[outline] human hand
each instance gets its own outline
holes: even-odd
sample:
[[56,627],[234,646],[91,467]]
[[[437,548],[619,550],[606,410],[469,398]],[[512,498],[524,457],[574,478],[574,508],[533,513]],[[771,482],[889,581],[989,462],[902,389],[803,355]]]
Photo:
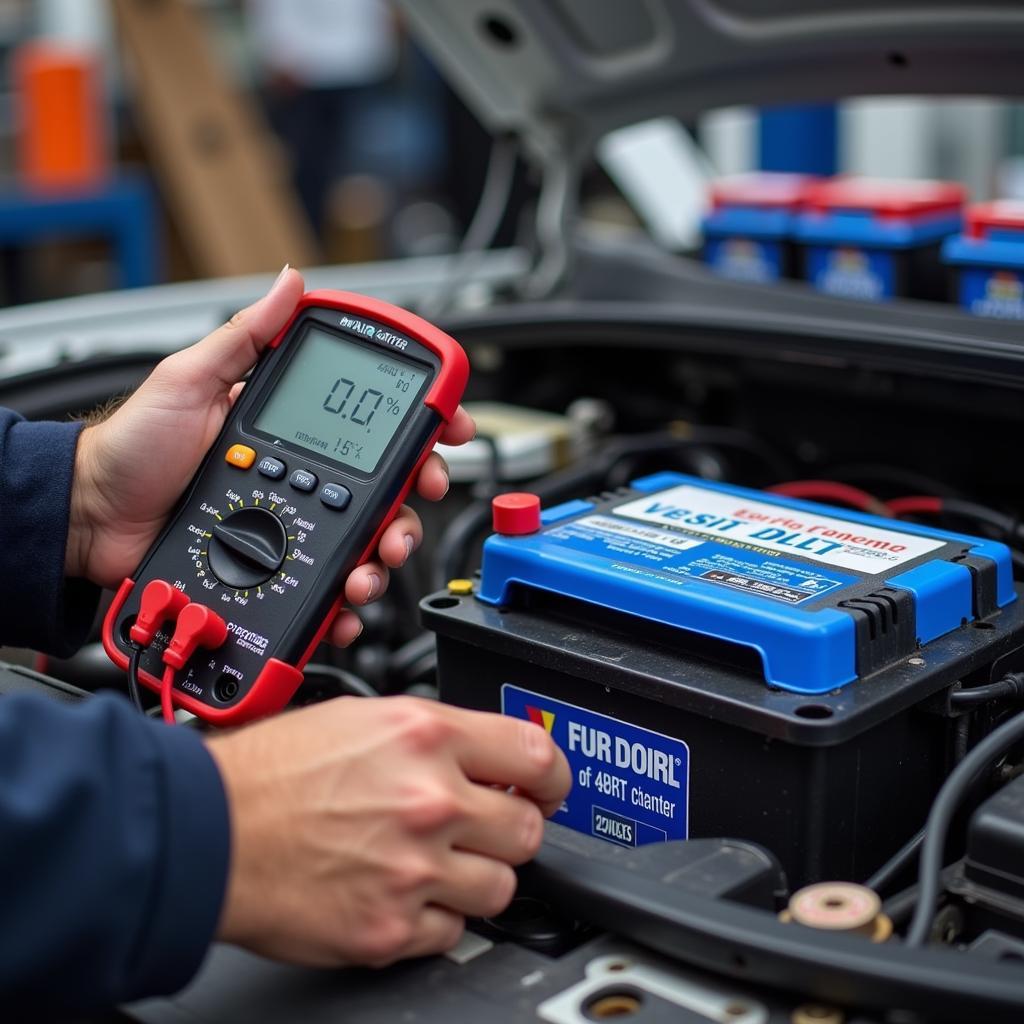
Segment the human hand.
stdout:
[[[83,431],[77,448],[65,569],[68,577],[82,577],[112,589],[134,570],[153,541],[220,430],[242,385],[238,383],[291,316],[304,289],[301,274],[286,267],[267,294],[195,345],[166,357],[132,396],[107,419]],[[388,569],[400,567],[422,540],[421,522],[413,510],[404,505],[379,542],[377,558],[356,568],[346,581],[345,598],[348,605],[359,606],[383,593],[388,584]],[[447,470],[441,457],[433,452],[419,474],[415,489],[427,500],[439,500],[448,490]],[[334,623],[329,639],[341,647],[352,641],[362,629],[356,613],[344,610]],[[461,407],[441,437],[445,444],[465,444],[476,430],[470,417]]]
[[341,698],[280,716],[208,741],[227,791],[232,825],[231,866],[218,937],[273,958],[316,966],[363,964],[374,966],[450,949],[463,933],[463,916],[491,916],[503,910],[514,895],[516,878],[511,866],[532,858],[542,841],[542,816],[557,811],[571,784],[567,760],[541,727],[515,719],[401,697],[373,699]]

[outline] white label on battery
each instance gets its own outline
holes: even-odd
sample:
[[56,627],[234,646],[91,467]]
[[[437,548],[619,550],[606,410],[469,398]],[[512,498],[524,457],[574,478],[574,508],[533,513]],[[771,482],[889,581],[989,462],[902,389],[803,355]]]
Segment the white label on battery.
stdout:
[[685,531],[715,538],[726,543],[750,545],[868,574],[878,574],[904,564],[944,546],[946,541],[877,527],[688,485],[681,485],[637,499],[613,509],[616,516],[676,527]]
[[671,548],[675,550],[685,550],[700,546],[704,542],[681,534],[647,527],[634,523],[622,522],[605,516],[591,515],[574,521],[572,526],[589,528],[605,533],[609,533]]

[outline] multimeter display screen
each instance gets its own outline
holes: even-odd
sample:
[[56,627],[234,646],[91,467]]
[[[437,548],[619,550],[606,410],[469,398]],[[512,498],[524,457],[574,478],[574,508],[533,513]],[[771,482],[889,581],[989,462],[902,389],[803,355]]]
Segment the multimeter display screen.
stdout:
[[252,425],[258,430],[364,473],[373,472],[427,379],[427,371],[412,363],[397,359],[319,329],[309,328]]

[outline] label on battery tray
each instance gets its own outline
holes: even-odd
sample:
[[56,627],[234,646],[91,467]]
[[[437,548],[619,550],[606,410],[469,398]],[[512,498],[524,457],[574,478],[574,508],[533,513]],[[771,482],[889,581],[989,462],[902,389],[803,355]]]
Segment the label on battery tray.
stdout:
[[576,830],[628,847],[688,838],[688,813],[689,751],[686,742],[509,684],[501,687],[501,713],[532,722],[545,729],[566,755],[574,778],[572,790],[552,820]]
[[611,511],[617,516],[658,524],[675,526],[685,531],[729,542],[771,550],[871,575],[885,572],[945,546],[945,540],[885,529],[783,506],[686,485],[681,485],[622,504]]

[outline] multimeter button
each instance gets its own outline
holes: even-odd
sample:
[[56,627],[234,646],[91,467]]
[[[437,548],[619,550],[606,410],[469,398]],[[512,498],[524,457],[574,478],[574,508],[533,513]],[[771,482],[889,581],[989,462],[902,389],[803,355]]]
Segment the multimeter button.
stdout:
[[280,479],[286,474],[286,466],[282,461],[265,455],[256,466],[259,474],[274,480]]
[[348,505],[352,496],[349,489],[339,484],[327,483],[322,488],[320,492],[320,499],[323,504],[328,507],[337,510],[344,510]]
[[316,488],[318,481],[316,475],[308,471],[299,469],[294,471],[291,476],[289,481],[292,487],[303,492],[311,492]]
[[240,444],[234,444],[227,452],[225,456],[225,461],[234,466],[241,469],[247,469],[251,467],[256,458],[256,451],[252,448],[248,446]]

